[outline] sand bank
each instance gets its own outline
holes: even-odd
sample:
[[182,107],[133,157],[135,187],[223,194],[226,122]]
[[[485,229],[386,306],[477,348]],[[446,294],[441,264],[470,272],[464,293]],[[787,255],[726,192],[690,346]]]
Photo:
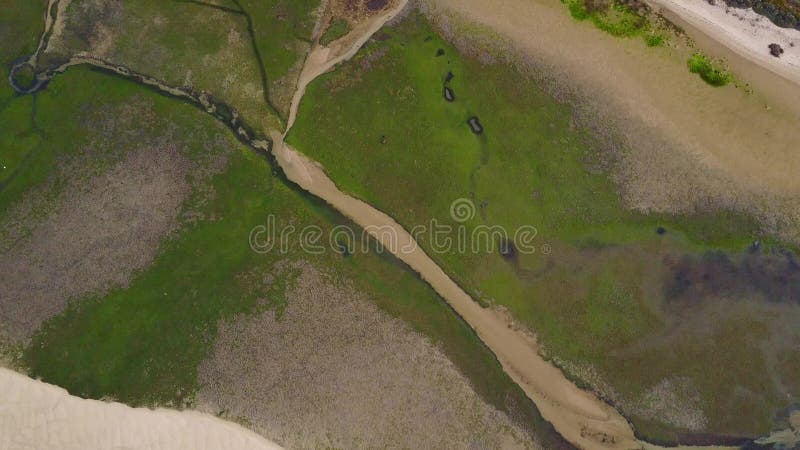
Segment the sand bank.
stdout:
[[[740,55],[800,85],[800,30],[778,27],[766,18],[749,9],[730,8],[720,1],[714,4],[701,0],[649,0],[657,8],[666,9],[677,15],[687,23],[703,32],[721,44]],[[781,45],[785,53],[779,58],[770,55],[768,46],[773,43]]]
[[0,448],[13,449],[51,449],[76,450],[110,448],[169,450],[237,449],[274,450],[282,448],[236,424],[224,421],[213,416],[196,412],[161,409],[132,408],[122,404],[83,399],[69,395],[64,389],[35,380],[5,368],[0,368]]

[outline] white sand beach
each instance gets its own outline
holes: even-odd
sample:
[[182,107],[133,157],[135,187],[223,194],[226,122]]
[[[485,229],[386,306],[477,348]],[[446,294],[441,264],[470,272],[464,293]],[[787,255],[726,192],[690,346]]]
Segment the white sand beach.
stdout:
[[82,399],[71,395],[62,388],[29,378],[11,370],[0,367],[0,449],[57,449],[68,450],[103,449],[180,450],[227,449],[276,450],[282,448],[239,425],[197,412],[160,409],[134,408],[118,403]]

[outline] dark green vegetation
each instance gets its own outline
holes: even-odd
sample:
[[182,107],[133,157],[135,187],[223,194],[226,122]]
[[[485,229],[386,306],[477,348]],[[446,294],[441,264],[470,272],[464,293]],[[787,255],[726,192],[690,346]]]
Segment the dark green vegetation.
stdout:
[[[39,37],[44,27],[44,10],[47,4],[47,0],[33,0],[25,2],[20,2],[13,0],[0,0],[0,44],[0,94],[0,109],[14,94],[13,90],[7,81],[12,62],[22,57],[26,57],[35,51]],[[0,180],[7,175],[9,169],[2,169],[3,165],[9,165],[0,159]]]
[[250,24],[261,61],[264,68],[271,100],[285,120],[288,113],[288,107],[294,89],[295,77],[299,74],[300,66],[311,41],[315,23],[312,12],[320,7],[320,0],[237,0],[237,4],[250,18]]
[[47,4],[47,0],[33,0],[22,2],[14,0],[0,0],[0,42],[0,61],[4,80],[7,73],[8,66],[11,61],[20,57],[29,55],[35,51],[39,36],[41,35],[44,24],[44,11]]
[[[383,30],[390,38],[369,43],[350,63],[312,83],[301,107],[298,123],[288,138],[292,145],[323,164],[337,185],[392,215],[408,229],[437,220],[441,225],[460,226],[449,215],[452,201],[469,197],[476,206],[476,214],[465,223],[467,237],[479,226],[502,226],[511,235],[523,224],[538,228],[534,254],[502,255],[498,252],[440,252],[428,234],[417,236],[423,247],[478,301],[508,306],[514,316],[536,331],[548,351],[572,375],[595,386],[613,399],[647,437],[673,441],[694,431],[741,436],[762,434],[772,427],[772,413],[800,395],[796,390],[784,391],[771,382],[776,375],[787,386],[792,375],[779,369],[772,358],[794,340],[776,337],[766,324],[774,308],[797,314],[793,302],[764,303],[767,291],[738,292],[739,304],[677,263],[687,256],[700,258],[707,252],[720,252],[738,268],[752,242],[761,237],[763,257],[756,264],[768,264],[785,257],[772,254],[777,245],[762,237],[757,224],[746,216],[728,211],[709,211],[693,216],[644,215],[625,208],[608,174],[616,156],[597,147],[590,135],[576,128],[569,106],[558,103],[513,69],[458,56],[458,51],[438,37],[420,17],[413,16],[399,26]],[[670,296],[667,288],[677,279],[688,279],[704,288]],[[441,93],[449,71],[455,75],[449,84],[458,100],[447,103]],[[466,120],[477,115],[486,132],[477,136],[470,131]],[[676,399],[670,405],[654,405],[647,399],[655,397]],[[444,48],[447,59],[435,56]],[[779,275],[771,281],[782,287]]]
[[[302,259],[348,280],[389,313],[404,320],[440,346],[486,400],[518,421],[550,449],[563,445],[524,394],[506,375],[492,355],[434,292],[394,258],[373,253],[344,256],[331,252],[316,256],[301,251],[295,239],[285,255],[276,250],[262,256],[250,250],[248,237],[253,226],[266,224],[268,215],[276,216],[276,227],[316,225],[327,231],[337,224],[350,224],[321,203],[299,193],[273,173],[268,161],[237,142],[229,131],[193,106],[158,94],[121,79],[76,66],[55,78],[46,91],[39,94],[37,124],[44,132],[32,145],[10,138],[0,150],[0,156],[28,154],[27,161],[12,182],[0,192],[0,211],[5,211],[24,194],[43,182],[58,167],[70,161],[76,152],[107,127],[101,119],[133,104],[151,104],[149,118],[127,123],[128,128],[114,129],[115,153],[125,154],[144,137],[166,132],[181,137],[185,155],[197,163],[224,155],[226,170],[199,184],[184,207],[181,232],[164,240],[159,257],[148,268],[137,275],[127,289],[117,289],[105,297],[76,299],[65,313],[47,322],[24,350],[20,363],[34,376],[64,387],[74,394],[92,398],[110,397],[132,404],[187,405],[197,390],[197,366],[212,350],[218,321],[240,313],[256,313],[266,308],[280,308],[286,301],[281,290],[261,290],[253,280],[271,272],[276,262]],[[2,113],[30,119],[31,96],[16,98]],[[24,121],[18,125],[21,133],[29,123]]]
[[32,66],[28,65],[24,65],[17,70],[13,75],[15,84],[23,89],[27,89],[33,86],[35,82],[35,78],[36,74]]
[[[0,122],[2,126],[0,136],[0,192],[4,191],[8,180],[15,175],[17,167],[39,139],[34,115],[36,98],[32,96],[14,101],[16,95],[7,80],[13,62],[34,52],[43,29],[44,10],[47,4],[47,0],[39,0],[21,3],[13,0],[0,0],[0,10],[4,12],[0,17],[0,87]],[[0,211],[4,211],[7,205],[0,199]],[[32,73],[26,75],[32,79]]]
[[732,74],[723,66],[721,62],[713,60],[709,57],[701,53],[695,53],[690,58],[687,63],[690,71],[698,75],[707,83],[713,86],[718,87],[723,86],[729,83],[733,80]]
[[598,0],[562,0],[567,6],[572,17],[579,21],[589,20],[598,28],[616,37],[627,37],[642,36],[648,46],[654,47],[663,45],[666,39],[666,34],[656,26],[654,22],[648,18],[649,11],[644,5],[636,3],[637,9],[621,2]]
[[320,44],[328,46],[327,45],[336,40],[346,35],[351,29],[349,24],[346,20],[339,19],[330,24],[326,30],[320,38]]

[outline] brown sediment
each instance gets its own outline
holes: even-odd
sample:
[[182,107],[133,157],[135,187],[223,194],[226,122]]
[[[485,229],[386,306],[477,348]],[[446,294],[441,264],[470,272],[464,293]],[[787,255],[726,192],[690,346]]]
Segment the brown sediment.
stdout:
[[[540,448],[504,414],[487,405],[475,392],[466,379],[440,349],[401,321],[384,312],[347,280],[334,279],[305,262],[280,262],[270,271],[269,286],[279,282],[285,290],[287,307],[279,314],[270,310],[256,316],[242,315],[229,322],[220,323],[213,355],[198,368],[201,388],[198,394],[198,408],[214,413],[224,412],[224,417],[239,419],[269,438],[289,448]],[[262,272],[257,271],[254,282],[264,284]],[[294,274],[289,280],[285,276],[287,272]]]

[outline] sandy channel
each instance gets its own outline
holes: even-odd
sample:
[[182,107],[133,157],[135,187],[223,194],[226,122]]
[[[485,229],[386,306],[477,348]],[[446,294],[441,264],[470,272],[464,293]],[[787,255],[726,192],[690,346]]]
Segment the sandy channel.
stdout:
[[432,286],[475,331],[486,345],[495,353],[505,370],[536,404],[544,418],[553,424],[559,433],[578,447],[589,449],[599,448],[610,449],[657,448],[637,440],[629,423],[614,409],[590,393],[580,389],[565,377],[561,371],[540,356],[536,342],[529,335],[514,327],[506,316],[494,310],[483,308],[452,280],[416,243],[408,232],[389,216],[366,203],[341,192],[325,173],[321,166],[290,147],[284,140],[295,121],[298,108],[308,84],[340,63],[352,57],[365,42],[387,22],[391,20],[407,6],[407,1],[402,0],[386,13],[375,17],[329,48],[319,47],[313,49],[306,61],[292,105],[286,133],[272,133],[274,155],[289,179],[328,203],[363,227],[390,251],[407,264]]
[[0,449],[48,449],[79,450],[108,448],[154,450],[186,450],[221,449],[276,450],[282,448],[258,435],[234,423],[225,421],[210,415],[196,412],[161,409],[132,408],[123,404],[83,399],[69,395],[64,389],[32,379],[8,369],[0,367]]

